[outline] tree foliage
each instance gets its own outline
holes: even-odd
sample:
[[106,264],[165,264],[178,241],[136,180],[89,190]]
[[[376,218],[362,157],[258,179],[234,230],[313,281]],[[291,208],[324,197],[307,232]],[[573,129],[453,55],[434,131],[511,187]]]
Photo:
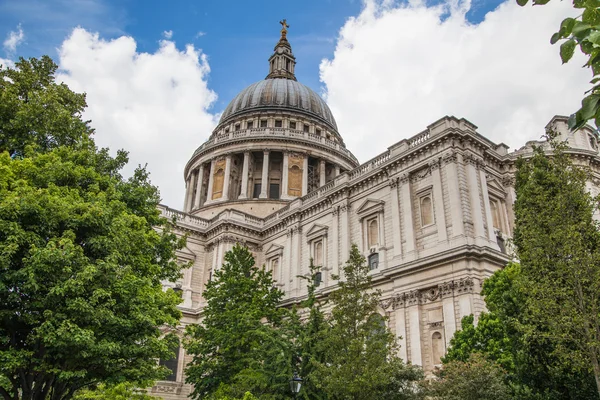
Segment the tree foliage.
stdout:
[[504,380],[505,373],[495,362],[488,360],[479,353],[472,353],[466,361],[455,360],[445,364],[442,370],[437,371],[438,379],[432,381],[428,393],[429,397],[433,400],[491,400],[506,399],[510,398],[510,391]]
[[524,310],[529,323],[521,327],[525,335],[552,343],[554,355],[577,371],[593,371],[600,395],[600,233],[597,222],[592,218],[598,204],[586,190],[587,172],[573,164],[564,151],[566,144],[556,142],[550,137],[554,150],[551,158],[540,148],[535,149],[533,157],[529,160],[520,160],[517,164],[514,241],[521,264],[520,284],[524,295]]
[[148,395],[143,391],[135,387],[135,385],[125,382],[127,383],[122,383],[112,386],[107,386],[103,384],[98,385],[95,389],[87,389],[79,391],[73,398],[73,400],[160,400],[161,398]]
[[[569,128],[574,129],[582,128],[589,120],[594,120],[596,126],[600,128],[600,3],[596,0],[573,0],[573,7],[581,12],[577,18],[565,18],[561,23],[558,31],[552,35],[550,42],[555,44],[561,41],[559,54],[563,63],[567,63],[573,56],[577,46],[585,56],[587,60],[584,66],[590,68],[593,76],[591,81],[592,87],[583,99],[581,108],[574,113],[569,120]],[[545,5],[551,0],[532,0],[533,5]],[[525,6],[530,0],[517,0],[518,5]]]
[[385,318],[378,314],[379,291],[373,290],[369,270],[364,257],[359,252],[357,247],[353,244],[349,259],[343,268],[343,279],[340,280],[338,289],[329,295],[329,301],[332,307],[327,330],[321,340],[324,361],[314,360],[313,382],[325,392],[330,399],[412,399],[418,397],[415,382],[422,377],[420,369],[405,365],[397,355],[398,347],[394,336],[385,325]]
[[85,95],[72,92],[66,85],[56,83],[54,75],[58,66],[46,55],[39,60],[34,58],[27,60],[21,58],[13,68],[0,68],[0,152],[7,151],[11,157],[23,155],[28,144],[35,152],[44,152],[63,145],[77,145],[89,138],[93,132],[87,122],[82,120],[81,116],[86,106]]
[[89,137],[90,130],[78,115],[85,105],[84,98],[69,91],[66,86],[53,84],[55,66],[48,58],[18,62],[18,70],[1,71],[0,162],[0,396],[6,399],[62,400],[71,398],[78,389],[101,382],[112,384],[128,381],[143,384],[163,376],[165,371],[156,362],[156,358],[168,356],[171,336],[164,337],[159,327],[176,325],[180,314],[176,307],[180,299],[173,291],[163,292],[161,281],[178,279],[180,268],[174,261],[175,250],[184,243],[171,232],[169,222],[161,217],[157,208],[159,200],[157,189],[150,184],[145,169],[138,169],[130,179],[124,180],[119,173],[127,161],[126,153],[120,151],[116,158],[109,157],[107,149],[98,151]]
[[204,317],[201,324],[189,326],[187,331],[189,338],[186,343],[187,353],[193,355],[193,359],[187,366],[187,382],[194,385],[193,398],[243,397],[247,390],[262,399],[281,399],[289,397],[289,380],[292,375],[292,357],[294,353],[293,332],[287,328],[285,321],[288,311],[278,307],[284,293],[276,289],[270,272],[256,266],[249,249],[236,244],[232,250],[225,253],[225,263],[213,273],[213,279],[208,283],[204,293],[205,300]]

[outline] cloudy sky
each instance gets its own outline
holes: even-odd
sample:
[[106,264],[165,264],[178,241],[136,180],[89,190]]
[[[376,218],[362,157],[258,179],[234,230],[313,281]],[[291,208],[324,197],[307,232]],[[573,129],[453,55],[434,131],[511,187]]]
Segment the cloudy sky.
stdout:
[[268,70],[267,59],[279,37],[279,19],[287,18],[290,28],[288,36],[297,59],[297,79],[320,93],[329,103],[348,147],[362,162],[382,152],[393,143],[416,134],[444,115],[463,117],[478,125],[480,133],[513,149],[542,136],[545,124],[556,114],[568,115],[577,109],[590,77],[580,56],[567,65],[561,65],[557,46],[550,46],[549,39],[564,17],[574,15],[569,2],[554,0],[545,6],[519,8],[513,0],[437,0],[433,1],[355,0],[252,1],[192,0],[0,0],[0,64],[8,65],[20,56],[37,57],[48,53],[61,66],[59,79],[68,83],[73,90],[87,93],[88,109],[85,116],[92,120],[98,145],[115,150],[122,148],[130,152],[130,167],[147,164],[153,181],[160,188],[164,203],[175,208],[183,207],[183,167],[195,149],[206,140],[228,101],[247,85],[264,78]]

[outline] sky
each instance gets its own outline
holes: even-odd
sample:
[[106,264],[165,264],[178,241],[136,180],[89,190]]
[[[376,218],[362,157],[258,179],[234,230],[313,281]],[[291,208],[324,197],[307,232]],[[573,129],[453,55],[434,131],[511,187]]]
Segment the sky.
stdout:
[[562,66],[557,46],[548,42],[563,18],[575,15],[569,2],[555,0],[544,6],[517,7],[515,0],[304,0],[300,1],[264,0],[0,0],[0,64],[9,66],[20,57],[51,56],[59,66],[58,80],[67,83],[74,91],[87,93],[88,108],[83,117],[90,119],[98,146],[129,151],[130,163],[123,173],[128,176],[136,165],[147,165],[153,183],[159,187],[163,203],[181,210],[184,196],[183,168],[195,149],[207,139],[229,101],[243,88],[267,76],[268,60],[279,37],[279,21],[285,17],[290,27],[287,35],[297,60],[296,73],[298,80],[316,91],[329,103],[347,147],[363,162],[385,151],[390,145],[425,130],[427,126],[447,114],[465,118],[478,126],[481,134],[498,143],[502,142],[514,149],[539,138],[553,115],[569,115],[577,109],[591,78],[581,54]]

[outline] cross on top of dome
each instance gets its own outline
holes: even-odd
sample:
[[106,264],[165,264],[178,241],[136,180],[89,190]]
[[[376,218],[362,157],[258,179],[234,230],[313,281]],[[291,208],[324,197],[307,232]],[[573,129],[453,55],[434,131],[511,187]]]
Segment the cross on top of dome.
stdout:
[[279,22],[282,25],[281,34],[279,41],[275,47],[273,55],[269,59],[269,73],[266,78],[267,79],[283,78],[286,79],[296,80],[294,72],[296,62],[290,44],[287,39],[287,28],[289,28],[286,19]]

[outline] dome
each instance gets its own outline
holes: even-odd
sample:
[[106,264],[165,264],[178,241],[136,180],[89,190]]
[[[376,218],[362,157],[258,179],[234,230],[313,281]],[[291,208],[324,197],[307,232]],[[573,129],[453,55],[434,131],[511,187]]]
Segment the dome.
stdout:
[[265,109],[273,110],[277,109],[302,113],[320,120],[328,124],[331,128],[337,132],[337,125],[329,107],[321,97],[311,89],[295,80],[283,78],[270,78],[255,83],[242,90],[229,104],[223,112],[219,125],[232,118],[248,112],[259,111]]

